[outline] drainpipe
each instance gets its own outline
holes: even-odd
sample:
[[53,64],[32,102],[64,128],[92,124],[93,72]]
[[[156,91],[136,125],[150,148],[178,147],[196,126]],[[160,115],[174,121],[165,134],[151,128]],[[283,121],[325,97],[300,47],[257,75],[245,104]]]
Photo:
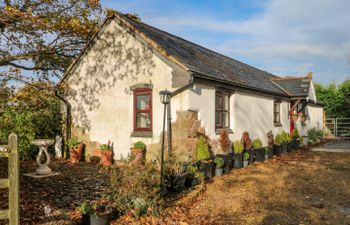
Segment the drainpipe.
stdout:
[[[66,126],[66,138],[67,140],[71,138],[71,106],[69,102],[59,93],[58,89],[55,89],[55,96],[57,97],[65,104],[66,108],[66,122],[65,120]],[[67,143],[65,140],[66,143],[64,143],[64,150],[66,153],[66,158],[68,157],[69,153],[69,149],[67,145]]]

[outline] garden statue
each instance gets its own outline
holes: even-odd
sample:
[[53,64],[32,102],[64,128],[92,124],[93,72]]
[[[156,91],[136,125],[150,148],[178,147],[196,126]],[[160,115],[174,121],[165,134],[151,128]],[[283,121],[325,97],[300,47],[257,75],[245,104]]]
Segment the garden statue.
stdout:
[[[33,144],[39,147],[39,152],[36,158],[37,165],[39,166],[36,171],[36,174],[39,175],[47,175],[51,174],[51,170],[48,166],[50,162],[50,157],[46,149],[54,143],[54,140],[48,139],[36,139],[32,141],[32,145]],[[41,158],[41,157],[43,153],[45,154],[46,158],[46,162],[43,164],[42,165]]]
[[58,135],[57,135],[55,139],[55,158],[58,159],[62,159],[62,137]]

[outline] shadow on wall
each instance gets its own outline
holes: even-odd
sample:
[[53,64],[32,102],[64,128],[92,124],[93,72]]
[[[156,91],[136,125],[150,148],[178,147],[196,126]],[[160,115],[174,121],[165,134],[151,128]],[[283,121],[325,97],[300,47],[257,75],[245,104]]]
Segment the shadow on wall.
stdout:
[[[150,81],[153,75],[152,70],[156,66],[152,58],[153,53],[150,47],[142,44],[135,43],[135,37],[121,29],[113,20],[105,25],[105,30],[101,30],[99,35],[95,39],[72,71],[74,71],[69,78],[69,88],[67,92],[68,97],[72,106],[73,118],[73,123],[90,130],[91,126],[91,122],[88,117],[87,112],[96,110],[101,107],[101,102],[100,95],[118,87],[123,82],[136,83],[143,77],[148,76]],[[125,94],[132,94],[128,88],[124,88]],[[116,97],[111,94],[111,98]]]

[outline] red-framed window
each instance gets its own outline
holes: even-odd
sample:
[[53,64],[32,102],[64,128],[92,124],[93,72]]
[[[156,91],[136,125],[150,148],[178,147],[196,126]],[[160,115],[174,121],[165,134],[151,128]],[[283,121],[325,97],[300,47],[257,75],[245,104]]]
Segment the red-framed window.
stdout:
[[217,91],[216,93],[215,102],[215,127],[220,129],[221,128],[229,128],[229,94],[224,92]]
[[141,88],[143,89],[138,89],[134,90],[134,131],[152,131],[152,91],[151,89]]

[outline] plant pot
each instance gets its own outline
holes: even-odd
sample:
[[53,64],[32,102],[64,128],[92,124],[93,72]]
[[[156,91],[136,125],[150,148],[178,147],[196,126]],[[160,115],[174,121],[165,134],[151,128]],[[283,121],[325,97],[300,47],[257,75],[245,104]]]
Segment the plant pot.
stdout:
[[249,162],[248,160],[244,160],[243,163],[243,168],[248,166]]
[[201,163],[199,171],[203,173],[206,180],[207,179],[211,179],[213,171],[213,164],[215,164],[211,161],[201,161]]
[[265,159],[265,149],[261,148],[260,149],[256,149],[254,150],[255,154],[256,161],[261,162],[263,162]]
[[183,191],[188,173],[185,173],[181,174],[176,174],[170,175],[166,177],[167,181],[167,189],[174,192],[179,192]]
[[133,148],[130,148],[132,159],[132,160],[131,164],[138,165],[143,165],[145,161],[145,150],[143,149],[137,148],[131,147]]
[[185,185],[187,187],[193,187],[199,184],[200,182],[198,177],[196,177],[192,174],[188,174],[186,178]]
[[101,151],[101,156],[100,165],[105,166],[110,166],[112,165],[112,161],[113,151],[111,150],[103,150],[105,151]]
[[234,154],[234,168],[242,168],[243,166],[243,161],[242,156],[243,158],[242,153],[237,153],[239,154]]
[[294,150],[299,148],[299,140],[297,139],[292,139],[291,143],[292,145],[292,149]]
[[281,147],[282,152],[280,153],[286,153],[288,148],[288,143],[287,142],[283,142],[281,146]]
[[220,157],[224,160],[225,164],[224,163],[223,171],[226,173],[230,171],[231,169],[231,156],[228,154],[218,154],[215,156]]
[[265,156],[265,160],[268,160],[269,158],[269,154],[265,154],[264,158]]
[[282,151],[281,148],[282,148],[281,145],[274,145],[273,148],[273,155],[280,156]]
[[255,151],[252,149],[248,149],[245,151],[249,152],[250,155],[249,160],[249,164],[252,164],[254,161],[255,155]]
[[273,158],[273,154],[274,156],[273,152],[274,154],[273,148],[274,147],[268,149],[270,150],[268,152],[269,158]]
[[222,176],[223,174],[224,169],[222,168],[216,168],[215,171],[215,176]]
[[109,225],[111,221],[110,216],[108,215],[83,215],[83,220],[82,218],[83,225]]
[[73,163],[77,163],[81,161],[82,161],[83,145],[84,147],[83,143],[82,143],[77,146],[78,147],[72,148],[70,150],[70,162]]

